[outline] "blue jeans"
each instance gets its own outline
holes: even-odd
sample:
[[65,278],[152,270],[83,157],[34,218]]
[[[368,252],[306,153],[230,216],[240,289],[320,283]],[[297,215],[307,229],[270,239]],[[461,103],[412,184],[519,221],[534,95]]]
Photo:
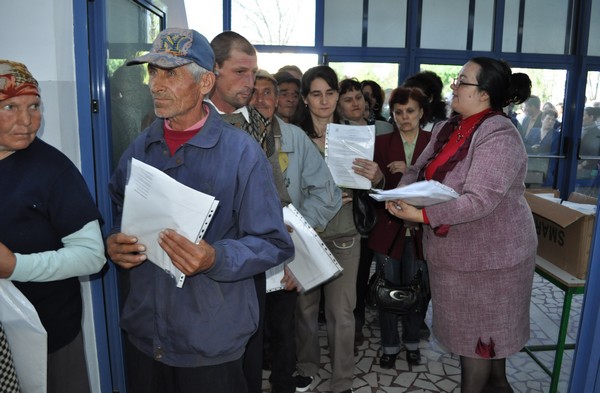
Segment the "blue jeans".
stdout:
[[[398,330],[398,321],[401,317],[402,325],[402,341],[407,349],[414,350],[418,349],[418,344],[420,340],[419,330],[422,323],[424,321],[427,310],[417,314],[410,314],[402,316],[380,310],[379,315],[383,354],[395,354],[399,352],[401,348]],[[426,305],[429,301],[429,283],[427,271],[427,266],[424,261],[417,259],[413,238],[407,237],[404,244],[403,253],[401,261],[395,259],[379,253],[375,253],[375,258],[377,270],[386,260],[384,270],[386,279],[391,282],[397,285],[408,285],[420,268],[423,270],[423,278],[426,296]]]

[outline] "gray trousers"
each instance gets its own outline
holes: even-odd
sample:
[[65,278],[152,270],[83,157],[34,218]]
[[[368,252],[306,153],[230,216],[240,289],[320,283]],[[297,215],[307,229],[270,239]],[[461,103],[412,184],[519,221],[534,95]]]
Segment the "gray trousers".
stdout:
[[[332,368],[331,385],[331,390],[335,393],[350,389],[353,383],[354,359],[354,311],[356,300],[356,279],[360,255],[360,236],[356,235],[326,242],[327,246],[344,270],[341,275],[323,285],[325,315],[327,326],[327,334]],[[321,291],[320,286],[299,296],[297,300],[296,325],[296,337],[297,367],[299,374],[305,376],[316,376],[320,366],[320,354],[318,316]]]

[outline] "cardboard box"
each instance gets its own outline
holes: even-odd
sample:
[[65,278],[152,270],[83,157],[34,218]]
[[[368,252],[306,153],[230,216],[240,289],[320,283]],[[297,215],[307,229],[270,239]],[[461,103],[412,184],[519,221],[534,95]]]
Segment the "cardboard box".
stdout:
[[[594,223],[595,215],[589,215],[540,197],[532,193],[526,192],[525,196],[533,213],[538,239],[538,255],[574,276],[580,279],[585,279],[587,270]],[[596,199],[580,194],[574,193],[569,196],[569,201],[579,203],[596,205]]]

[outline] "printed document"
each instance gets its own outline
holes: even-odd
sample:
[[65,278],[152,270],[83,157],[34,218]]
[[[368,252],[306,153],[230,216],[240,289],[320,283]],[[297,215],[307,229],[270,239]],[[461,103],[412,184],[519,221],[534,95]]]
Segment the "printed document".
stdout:
[[352,162],[357,158],[364,158],[372,161],[374,156],[375,134],[375,125],[364,126],[358,125],[343,125],[331,123],[327,125],[325,148],[325,160],[335,181],[338,186],[342,187],[367,190],[371,188],[371,183],[369,179],[355,173],[352,168]]
[[340,274],[343,269],[319,236],[292,204],[283,208],[284,223],[294,229],[290,234],[294,244],[295,250],[295,254],[292,259],[271,269],[266,272],[267,282],[267,292],[284,289],[280,282],[284,274],[283,269],[286,264],[294,277],[301,287],[303,292],[309,290]]
[[459,194],[451,188],[440,183],[434,180],[423,180],[403,187],[386,190],[376,189],[372,189],[371,197],[378,201],[401,200],[411,205],[421,207],[428,206],[458,198]]
[[161,231],[168,228],[174,230],[191,241],[199,242],[202,238],[218,205],[218,201],[212,196],[200,192],[180,183],[163,172],[134,158],[131,164],[131,170],[125,193],[121,229],[123,233],[137,237],[140,244],[144,244],[147,248],[146,253],[148,260],[161,268],[175,279],[177,287],[183,287],[185,276],[178,268],[174,266],[166,253],[160,246],[158,242],[158,236]]

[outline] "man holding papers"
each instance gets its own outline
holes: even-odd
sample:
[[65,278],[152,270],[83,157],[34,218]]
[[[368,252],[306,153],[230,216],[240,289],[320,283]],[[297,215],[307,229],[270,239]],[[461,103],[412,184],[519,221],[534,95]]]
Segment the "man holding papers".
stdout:
[[[271,121],[271,131],[275,137],[278,160],[273,170],[281,173],[285,185],[284,190],[280,190],[280,198],[290,200],[308,225],[318,231],[322,231],[341,206],[341,191],[336,185],[320,153],[303,131],[296,126],[286,123],[274,114],[277,106],[278,88],[276,79],[264,70],[258,70],[253,94],[250,103],[264,116]],[[283,393],[292,393],[297,390],[293,375],[296,369],[295,316],[297,292],[288,290],[269,292],[266,298],[266,307],[265,324],[268,335],[265,342],[271,357],[271,376],[272,392]],[[282,282],[288,289],[290,276],[286,273]],[[301,247],[297,247],[295,263],[301,258]],[[312,250],[311,257],[317,254],[317,250]]]
[[157,119],[126,149],[110,182],[110,192],[116,207],[118,226],[122,215],[123,198],[129,163],[134,158],[157,168],[189,187],[215,197],[220,202],[201,241],[189,239],[168,228],[159,233],[156,239],[176,267],[187,276],[183,288],[178,288],[170,275],[146,259],[146,245],[137,243],[136,234],[114,233],[107,240],[108,252],[113,262],[130,271],[130,290],[122,310],[121,327],[126,331],[132,349],[128,355],[128,388],[130,392],[195,392],[208,389],[212,392],[247,392],[248,388],[241,365],[246,343],[258,326],[258,306],[253,276],[281,263],[293,256],[293,245],[284,225],[279,200],[273,182],[271,168],[260,147],[245,133],[222,121],[214,107],[202,101],[215,85],[214,54],[207,40],[194,30],[170,28],[161,32],[154,42],[151,52],[128,62],[128,65],[147,63]]

